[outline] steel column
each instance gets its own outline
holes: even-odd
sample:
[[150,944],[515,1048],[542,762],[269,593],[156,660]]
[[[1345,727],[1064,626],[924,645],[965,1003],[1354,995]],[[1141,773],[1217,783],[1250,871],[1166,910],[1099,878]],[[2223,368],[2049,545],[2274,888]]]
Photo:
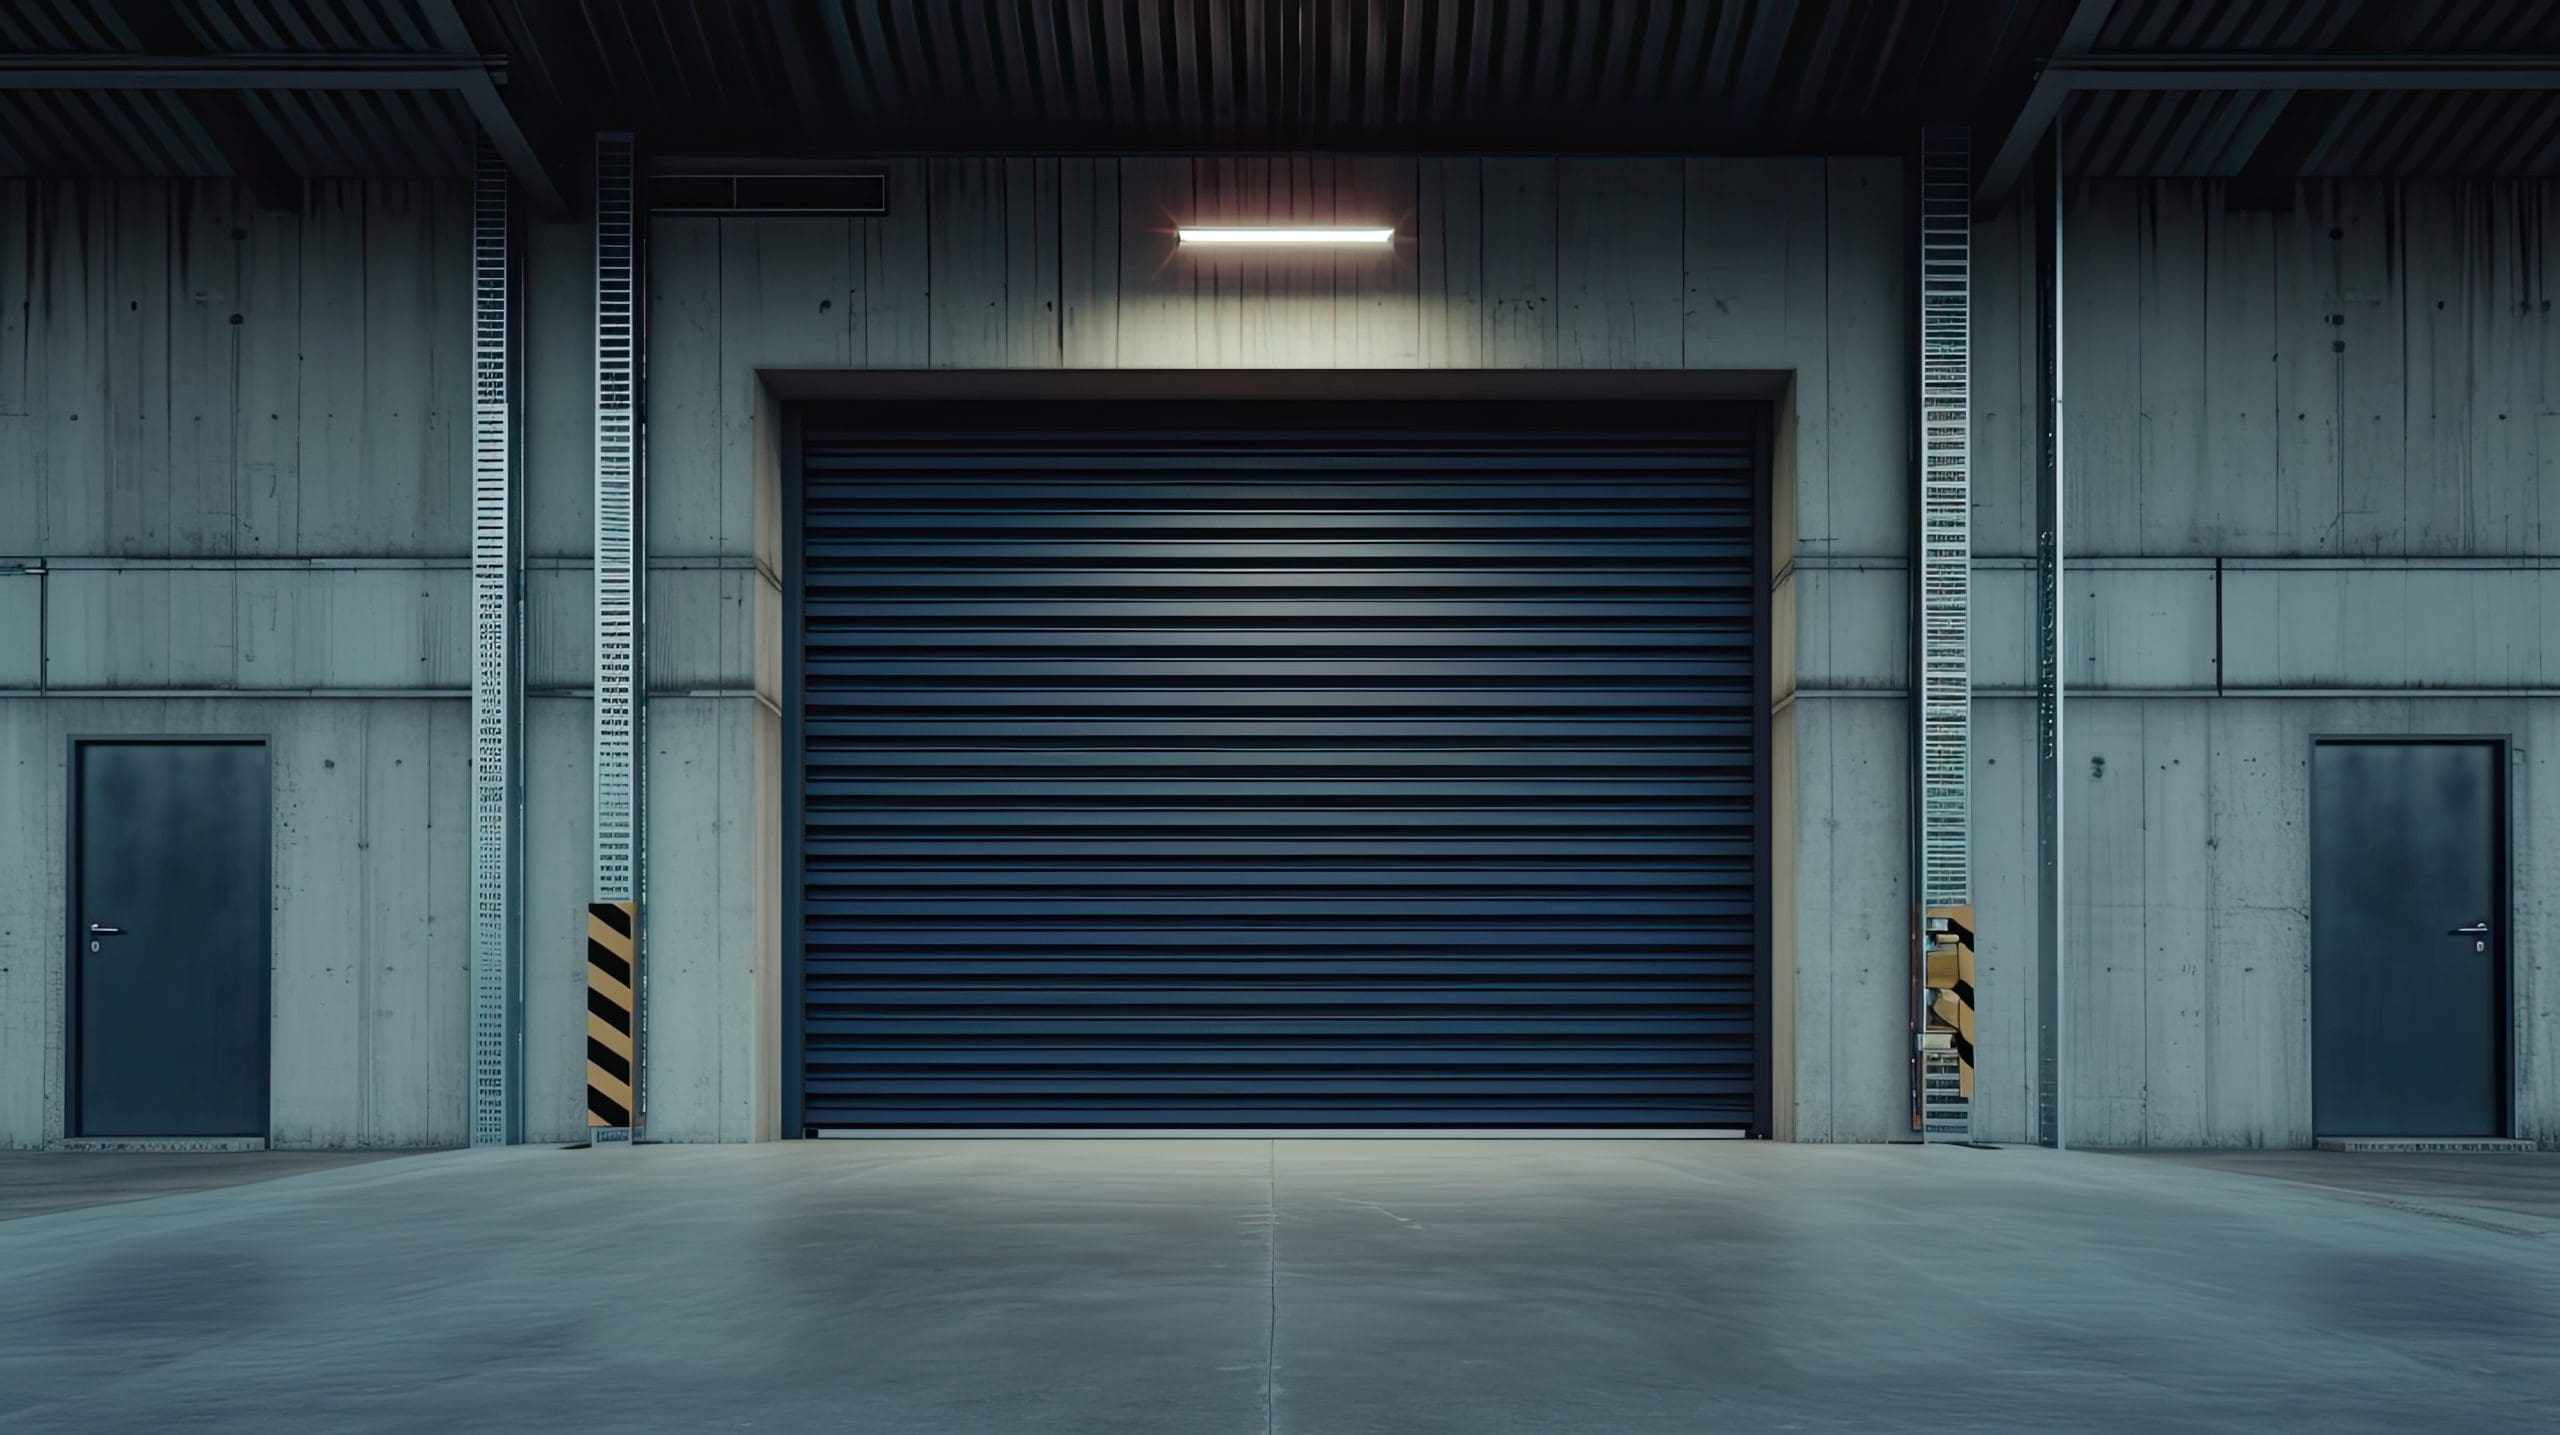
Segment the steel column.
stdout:
[[[632,1024],[645,1020],[642,835],[644,744],[641,657],[643,562],[641,411],[642,358],[641,241],[635,146],[630,134],[598,135],[595,154],[595,284],[596,314],[594,467],[594,775],[592,904],[626,906],[630,948],[621,1003],[627,1064],[618,1083],[590,1037],[589,1123],[601,1140],[625,1139],[645,1123],[645,1031]],[[595,965],[590,965],[591,1022],[599,996]],[[607,1086],[618,1086],[619,1101],[601,1099]]]
[[[1970,258],[1972,173],[1968,131],[1945,126],[1924,132],[1920,155],[1918,217],[1919,491],[1915,613],[1918,906],[1918,1116],[1926,1139],[1970,1140],[1973,1060],[1970,881]],[[1959,935],[1967,960],[1953,960]]]
[[2065,960],[2063,755],[2064,751],[2064,367],[2063,363],[2064,209],[2061,128],[2057,120],[2046,142],[2037,229],[2041,436],[2037,490],[2038,712],[2038,998],[2037,1137],[2039,1144],[2059,1148],[2067,1144],[2064,1068]]
[[520,785],[516,733],[522,685],[517,612],[520,533],[514,337],[518,302],[508,168],[485,139],[480,145],[474,183],[472,270],[472,605],[474,661],[472,693],[471,1144],[504,1145],[519,1139],[521,1124],[521,986],[518,915]]

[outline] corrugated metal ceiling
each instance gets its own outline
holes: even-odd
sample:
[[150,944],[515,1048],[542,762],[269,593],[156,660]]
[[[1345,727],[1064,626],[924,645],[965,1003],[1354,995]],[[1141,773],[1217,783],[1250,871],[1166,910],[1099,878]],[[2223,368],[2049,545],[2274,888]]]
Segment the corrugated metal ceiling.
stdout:
[[1200,0],[1102,4],[1091,0],[889,0],[803,5],[702,3],[698,0],[476,0],[475,18],[511,52],[537,51],[556,100],[614,122],[682,131],[689,147],[998,151],[1228,148],[1668,150],[1734,147],[1872,147],[1920,109],[1959,103],[2002,53],[2021,53],[2040,0]]
[[[2074,0],[450,0],[478,47],[507,57],[507,101],[534,134],[568,154],[595,128],[634,128],[659,152],[839,153],[1105,150],[1870,151],[1900,148],[1920,122],[1961,117],[1997,126],[2063,32]],[[2084,93],[2065,112],[2072,167],[2083,174],[2272,175],[2548,172],[2560,164],[2560,106],[2549,93],[2241,94]],[[10,171],[193,176],[237,171],[242,129],[272,166],[299,174],[454,175],[469,163],[471,121],[451,93],[267,92],[231,96],[0,90],[0,166]],[[2542,0],[2118,0],[2099,34],[2100,50],[2526,54],[2560,52],[2560,8]],[[436,52],[438,0],[8,0],[0,5],[0,50],[29,54],[161,51]]]

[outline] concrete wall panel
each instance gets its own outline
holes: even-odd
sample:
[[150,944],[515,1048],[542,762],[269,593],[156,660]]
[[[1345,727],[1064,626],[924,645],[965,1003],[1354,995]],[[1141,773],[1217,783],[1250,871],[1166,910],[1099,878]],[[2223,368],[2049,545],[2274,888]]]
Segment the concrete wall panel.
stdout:
[[525,551],[531,559],[589,558],[593,551],[594,239],[589,223],[532,221],[525,226],[523,246],[526,280],[522,402]]
[[717,1141],[752,1140],[764,1108],[757,1000],[764,986],[755,939],[753,733],[757,704],[730,699],[660,697],[650,704],[647,874],[643,945],[645,1104],[649,1128],[666,1140]]
[[432,567],[399,565],[251,567],[189,562],[137,567],[58,566],[47,578],[47,685],[67,689],[430,690],[452,693],[468,685],[467,570],[453,562]]
[[[301,214],[267,212],[229,185],[121,182],[11,185],[10,247],[22,260],[0,276],[0,308],[17,317],[8,401],[0,407],[0,452],[10,460],[0,490],[0,545],[13,554],[64,559],[213,560],[458,558],[468,549],[463,398],[468,344],[463,207],[455,185],[321,183]],[[228,579],[150,579],[185,607]],[[149,657],[164,638],[157,631],[136,637],[141,664],[214,667],[212,657]],[[88,609],[89,594],[60,594],[74,622]],[[181,614],[165,623],[220,627],[213,615]],[[131,593],[119,610],[141,617],[150,598]]]
[[1909,571],[1900,560],[1850,560],[1839,564],[1800,560],[1789,580],[1794,596],[1790,650],[1794,657],[1796,685],[1809,691],[1866,690],[1901,693],[1909,682]]
[[1779,725],[1784,755],[1778,796],[1791,863],[1777,922],[1791,937],[1782,947],[1792,1014],[1789,1068],[1779,1084],[1793,1094],[1789,1138],[1810,1141],[1883,1141],[1908,1135],[1907,1060],[1910,900],[1907,806],[1907,701],[1898,697],[1799,697]]
[[2560,614],[2560,566],[2431,566],[2386,564],[2370,567],[2236,566],[2225,576],[2226,683],[2238,688],[2423,689],[2545,689],[2560,695],[2560,645],[2546,634]]
[[586,908],[592,896],[592,703],[585,697],[535,697],[527,701],[523,726],[525,799],[523,841],[524,1134],[527,1141],[583,1141],[585,1132]]
[[0,568],[0,689],[34,688],[40,681],[42,642],[40,629],[43,604],[43,576]]
[[1898,162],[1877,160],[1835,160],[1828,163],[1828,301],[1824,364],[1828,403],[1820,412],[1827,446],[1825,482],[1807,486],[1800,496],[1798,552],[1825,552],[1837,557],[1902,556],[1909,552],[1912,352],[1905,271],[1908,260],[1902,173]]

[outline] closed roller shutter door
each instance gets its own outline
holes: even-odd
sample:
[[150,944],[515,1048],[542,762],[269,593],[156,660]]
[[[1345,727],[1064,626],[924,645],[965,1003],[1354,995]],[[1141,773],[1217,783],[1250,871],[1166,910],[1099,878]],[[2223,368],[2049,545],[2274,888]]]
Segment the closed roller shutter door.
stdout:
[[1687,406],[1388,404],[902,406],[811,413],[803,435],[802,859],[804,1122],[811,1127],[1549,1127],[1746,1125],[1755,1110],[1755,414]]

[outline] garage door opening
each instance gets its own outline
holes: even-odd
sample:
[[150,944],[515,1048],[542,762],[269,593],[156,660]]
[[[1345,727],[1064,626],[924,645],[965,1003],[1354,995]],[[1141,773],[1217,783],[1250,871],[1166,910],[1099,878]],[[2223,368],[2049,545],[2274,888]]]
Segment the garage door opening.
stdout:
[[802,1129],[1766,1129],[1766,410],[1695,402],[1100,402],[835,404],[799,415],[795,617],[786,699],[797,800],[790,1004]]

